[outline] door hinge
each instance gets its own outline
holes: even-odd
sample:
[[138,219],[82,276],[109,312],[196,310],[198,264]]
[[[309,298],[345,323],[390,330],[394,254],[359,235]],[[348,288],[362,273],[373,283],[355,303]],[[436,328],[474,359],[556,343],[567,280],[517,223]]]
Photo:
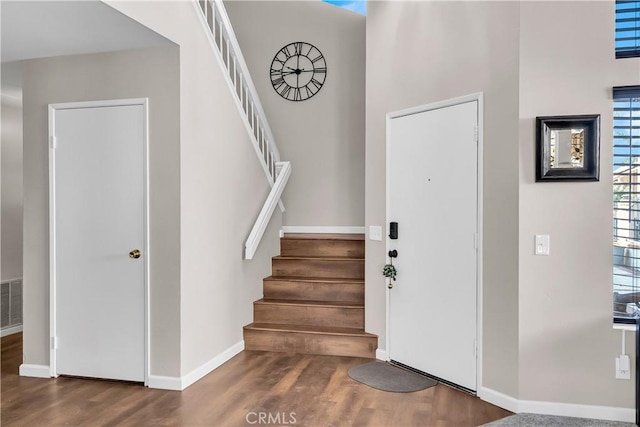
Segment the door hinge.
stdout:
[[56,136],[51,136],[50,139],[50,148],[52,149],[56,149],[57,147],[57,140]]
[[57,336],[53,336],[55,337],[51,337],[51,348],[55,350],[58,348],[58,341]]
[[474,139],[477,144],[479,140],[479,131],[478,126],[475,126],[474,129]]

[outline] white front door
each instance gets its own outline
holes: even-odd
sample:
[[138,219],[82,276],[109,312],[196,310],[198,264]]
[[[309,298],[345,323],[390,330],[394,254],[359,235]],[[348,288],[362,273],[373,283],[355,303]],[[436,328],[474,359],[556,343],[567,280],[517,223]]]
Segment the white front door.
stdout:
[[52,291],[52,374],[81,376],[145,382],[146,322],[146,211],[146,100],[125,100],[120,102],[57,104],[50,106],[50,132],[52,139],[50,162],[50,175]]
[[389,293],[389,354],[391,359],[470,390],[476,390],[477,271],[478,211],[478,147],[476,139],[478,120],[478,100],[455,105],[391,117],[388,122],[388,173],[389,221],[398,222],[398,240],[388,240],[388,248],[397,250],[398,256],[393,261],[399,273]]

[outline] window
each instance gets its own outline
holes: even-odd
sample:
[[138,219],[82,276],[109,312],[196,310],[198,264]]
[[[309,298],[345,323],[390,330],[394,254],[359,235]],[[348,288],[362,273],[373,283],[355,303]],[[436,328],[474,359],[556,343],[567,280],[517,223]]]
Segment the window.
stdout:
[[345,9],[353,11],[362,15],[366,15],[366,0],[322,0],[326,2]]
[[640,85],[613,88],[614,108],[613,165],[613,303],[614,319],[618,322],[630,321],[640,314]]
[[616,0],[615,11],[615,46],[616,58],[621,58],[640,57],[640,1],[620,0]]

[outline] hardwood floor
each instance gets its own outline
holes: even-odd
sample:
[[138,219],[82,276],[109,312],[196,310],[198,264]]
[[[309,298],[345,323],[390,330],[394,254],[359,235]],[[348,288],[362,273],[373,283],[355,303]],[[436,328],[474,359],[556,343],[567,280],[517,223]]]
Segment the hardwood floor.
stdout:
[[336,426],[475,426],[505,417],[511,413],[466,394],[442,385],[414,393],[390,393],[376,390],[351,380],[347,375],[348,369],[371,359],[252,351],[245,351],[182,392],[149,389],[139,385],[121,382],[72,378],[43,379],[19,377],[18,370],[22,357],[22,334],[15,334],[1,339],[1,426],[114,426],[238,426],[261,425]]

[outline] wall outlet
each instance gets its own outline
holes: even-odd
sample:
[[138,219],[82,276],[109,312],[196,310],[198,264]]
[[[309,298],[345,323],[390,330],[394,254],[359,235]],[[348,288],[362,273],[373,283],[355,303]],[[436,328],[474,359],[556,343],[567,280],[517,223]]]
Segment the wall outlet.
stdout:
[[369,238],[370,240],[381,241],[382,239],[382,227],[380,226],[370,226],[369,229]]
[[622,355],[616,358],[616,379],[626,379],[631,380],[631,373],[630,360],[628,355]]
[[549,235],[535,235],[535,252],[534,250],[535,255],[549,255],[550,251],[550,239]]

